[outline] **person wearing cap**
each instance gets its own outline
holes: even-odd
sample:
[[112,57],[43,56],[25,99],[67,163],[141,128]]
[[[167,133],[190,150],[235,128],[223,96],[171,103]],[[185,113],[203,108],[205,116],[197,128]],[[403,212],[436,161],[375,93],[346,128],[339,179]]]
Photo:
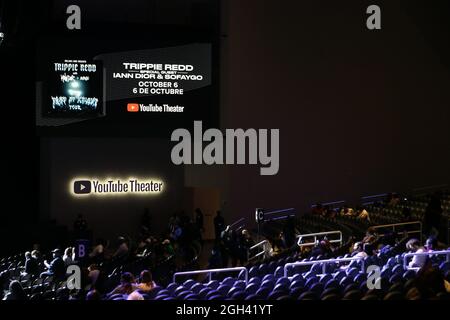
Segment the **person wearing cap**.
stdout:
[[44,261],[44,264],[47,269],[47,271],[41,273],[40,277],[43,278],[48,276],[52,276],[56,278],[63,278],[65,274],[65,265],[63,260],[61,256],[61,251],[60,249],[56,249],[52,251],[53,257],[53,259],[49,264],[47,260]]

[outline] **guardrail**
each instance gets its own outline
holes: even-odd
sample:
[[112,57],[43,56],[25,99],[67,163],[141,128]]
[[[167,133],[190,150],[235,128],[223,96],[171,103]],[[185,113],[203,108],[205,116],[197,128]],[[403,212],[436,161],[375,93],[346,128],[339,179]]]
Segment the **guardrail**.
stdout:
[[335,263],[339,263],[351,261],[362,261],[361,266],[361,272],[363,273],[365,272],[365,268],[364,257],[354,257],[350,258],[330,259],[323,260],[309,261],[286,263],[284,267],[284,277],[288,277],[288,270],[293,267],[298,266],[313,265],[317,263],[322,263],[322,274],[326,274],[326,266],[329,264]]
[[[420,236],[420,240],[422,243],[422,223],[419,221],[415,221],[411,222],[407,222],[390,224],[373,226],[371,228],[375,229],[388,228],[392,228],[392,230],[395,234],[396,230],[394,229],[399,226],[411,225],[416,224],[420,226],[419,230],[406,231],[407,234],[414,234],[418,233]],[[396,234],[401,234],[405,231],[401,232],[399,232]],[[384,236],[386,234],[380,234],[380,236]]]
[[267,221],[274,221],[291,217],[295,217],[296,213],[295,212],[295,208],[286,208],[288,209],[283,209],[270,211],[268,212],[264,212],[264,220]]
[[236,228],[236,230],[237,230],[243,227],[245,223],[245,218],[241,218],[239,219],[230,225],[230,227],[231,229]]
[[[337,230],[335,231],[331,231],[307,234],[297,235],[298,239],[297,244],[300,247],[316,245],[317,237],[320,236],[328,235],[333,234],[339,234],[339,239],[329,240],[330,243],[340,243],[341,246],[343,241],[342,236],[342,232]],[[301,243],[302,238],[308,238],[310,237],[314,237],[314,242],[306,243]]]
[[416,253],[408,253],[404,255],[403,259],[403,265],[405,270],[416,270],[421,268],[415,267],[409,267],[408,264],[408,259],[409,257],[418,256],[425,256],[442,255],[446,255],[446,261],[449,262],[450,262],[450,250],[444,250],[440,251],[435,251]]
[[249,253],[253,250],[259,247],[262,247],[262,251],[261,251],[257,253],[253,256],[252,257],[248,257],[248,261],[250,261],[259,257],[262,255],[266,254],[268,250],[267,249],[267,245],[269,244],[268,240],[264,240],[256,244],[249,249]]
[[212,279],[212,274],[214,273],[235,272],[245,270],[245,279],[246,285],[248,282],[248,272],[247,268],[243,267],[236,267],[232,268],[224,268],[214,269],[198,270],[194,271],[178,272],[173,275],[173,282],[176,283],[176,278],[179,276],[191,275],[204,274],[208,274],[210,282]]
[[[347,202],[344,200],[340,200],[338,201],[329,202],[325,203],[321,203],[322,206],[328,206],[332,209],[337,209],[343,206]],[[317,206],[318,205],[315,204],[311,205],[311,208],[313,208]]]
[[412,189],[412,192],[414,196],[423,196],[433,192],[442,190],[448,188],[448,184],[440,184],[438,185],[434,185],[416,188]]
[[361,197],[361,204],[364,206],[372,204],[376,202],[385,200],[387,198],[388,194],[389,193],[381,193],[383,194],[372,195]]

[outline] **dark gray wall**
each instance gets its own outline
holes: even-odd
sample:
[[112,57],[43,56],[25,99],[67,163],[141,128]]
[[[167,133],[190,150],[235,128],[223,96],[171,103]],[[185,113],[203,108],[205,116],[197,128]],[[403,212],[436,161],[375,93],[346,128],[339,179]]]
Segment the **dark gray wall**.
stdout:
[[[224,13],[222,51],[224,65],[222,69],[222,126],[228,128],[280,128],[280,170],[277,176],[259,176],[258,167],[232,166],[229,172],[229,220],[245,213],[251,215],[255,207],[280,208],[293,206],[303,210],[315,201],[342,200],[356,201],[362,195],[393,191],[402,191],[428,185],[450,182],[450,124],[450,74],[443,62],[442,52],[437,52],[404,10],[409,4],[396,1],[382,4],[382,30],[371,32],[365,28],[365,9],[371,3],[363,1],[352,1],[344,3],[340,1],[226,1]],[[428,18],[417,12],[422,20]]]
[[[49,161],[44,163],[41,173],[45,175],[48,167],[48,178],[49,184],[46,190],[41,189],[42,201],[48,200],[47,205],[42,204],[40,209],[48,212],[49,217],[55,219],[60,223],[71,226],[78,213],[83,213],[90,226],[95,230],[95,236],[111,237],[121,233],[135,235],[139,230],[140,221],[145,207],[149,208],[153,217],[155,234],[161,232],[166,225],[169,217],[174,211],[182,208],[184,179],[183,167],[171,165],[169,141],[152,139],[120,139],[110,138],[106,139],[86,138],[55,138],[42,140],[41,152],[50,154]],[[161,194],[149,196],[141,196],[132,195],[113,197],[73,197],[69,191],[69,184],[72,179],[80,176],[104,178],[110,177],[127,178],[132,176],[144,178],[158,177],[164,181],[164,190]]]

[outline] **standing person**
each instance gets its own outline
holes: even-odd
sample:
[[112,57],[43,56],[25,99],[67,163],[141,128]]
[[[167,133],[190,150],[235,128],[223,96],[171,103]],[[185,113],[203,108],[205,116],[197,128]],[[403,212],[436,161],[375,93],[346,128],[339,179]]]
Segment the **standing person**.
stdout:
[[437,195],[433,195],[430,200],[425,212],[423,224],[424,224],[424,233],[428,236],[437,236],[439,232],[442,214],[443,210],[442,211],[441,200]]
[[255,243],[251,236],[251,235],[248,230],[244,229],[241,232],[238,242],[238,258],[240,262],[241,267],[242,266],[248,261],[248,257],[249,253],[251,247],[255,245]]
[[198,228],[203,232],[204,230],[204,216],[200,208],[196,208],[198,209],[195,209],[195,214],[196,212],[195,218],[195,222]]
[[78,214],[73,226],[74,232],[74,236],[79,239],[86,238],[87,234],[88,227],[87,222],[84,218],[82,214]]
[[148,208],[144,208],[144,213],[142,217],[141,226],[143,230],[144,235],[149,235],[151,231],[151,216],[150,211]]
[[222,231],[226,230],[225,229],[225,221],[221,214],[221,212],[219,209],[216,213],[216,217],[214,219],[215,237],[216,240],[220,240]]
[[295,231],[295,221],[293,217],[288,217],[285,222],[283,229],[284,241],[287,248],[291,248],[295,243],[296,238]]
[[211,255],[208,260],[208,269],[212,269],[221,268],[224,266],[223,263],[220,247],[221,246],[215,245],[212,250],[211,253]]
[[229,225],[221,233],[220,237],[220,241],[221,255],[223,267],[228,267],[228,263],[230,256],[233,262],[234,261],[235,251],[235,234]]

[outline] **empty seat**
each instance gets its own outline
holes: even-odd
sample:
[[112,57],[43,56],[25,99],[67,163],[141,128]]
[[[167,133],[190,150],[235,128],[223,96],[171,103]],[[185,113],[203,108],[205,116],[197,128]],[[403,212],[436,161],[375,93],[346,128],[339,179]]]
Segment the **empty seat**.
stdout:
[[219,281],[215,280],[211,280],[213,281],[208,282],[207,287],[214,289],[217,289],[218,288],[220,284]]
[[278,279],[277,280],[275,284],[277,285],[279,284],[283,284],[287,287],[289,287],[291,283],[292,282],[288,279],[290,278],[284,277],[282,277]]
[[270,289],[271,290],[273,289],[275,285],[273,280],[266,280],[261,283],[261,287],[265,287]]
[[262,287],[256,291],[256,295],[257,295],[264,299],[267,298],[267,297],[272,290],[270,289],[272,288],[266,287]]
[[183,286],[187,288],[188,289],[190,289],[195,283],[196,285],[196,281],[192,280],[193,279],[190,279],[186,280],[183,284]]
[[247,286],[245,289],[245,293],[248,295],[254,294],[258,290],[260,286],[256,284],[253,283],[248,285]]
[[261,282],[261,281],[260,277],[256,276],[258,277],[253,277],[249,280],[249,284],[253,283],[258,284],[262,283]]

